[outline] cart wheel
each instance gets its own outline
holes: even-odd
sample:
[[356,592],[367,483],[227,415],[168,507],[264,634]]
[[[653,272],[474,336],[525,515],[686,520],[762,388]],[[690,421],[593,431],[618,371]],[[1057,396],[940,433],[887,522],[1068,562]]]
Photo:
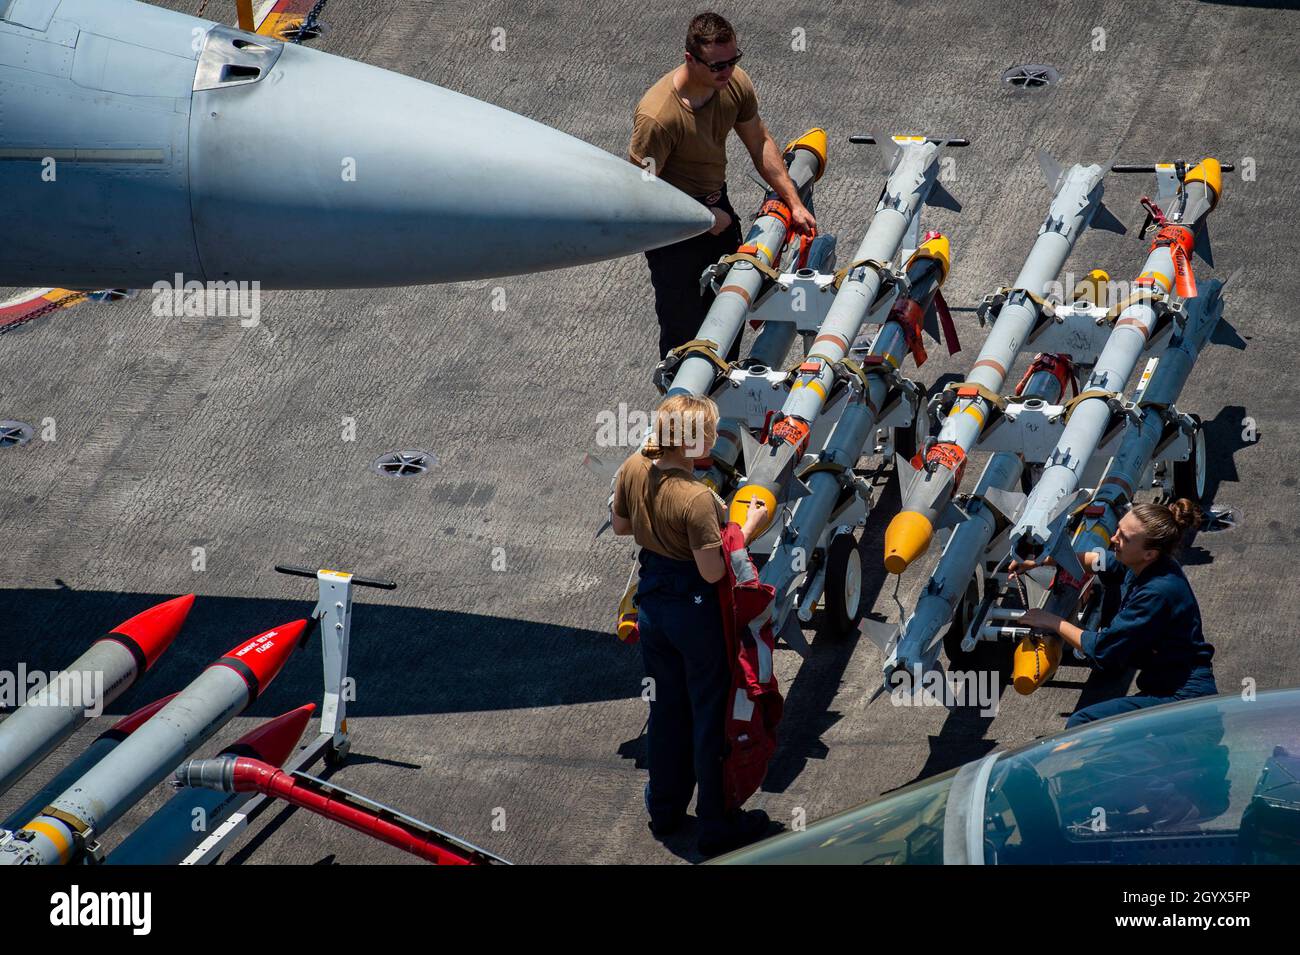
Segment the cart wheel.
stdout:
[[862,562],[858,542],[852,532],[835,535],[828,547],[824,595],[824,629],[830,636],[843,637],[856,628],[863,615],[862,586]]
[[1204,427],[1198,416],[1192,436],[1192,448],[1187,461],[1173,461],[1173,492],[1175,498],[1187,498],[1199,503],[1204,499],[1206,488],[1207,466],[1207,451]]
[[965,594],[958,604],[954,614],[953,621],[943,638],[944,650],[952,669],[969,669],[979,649],[978,643],[975,651],[966,652],[961,649],[961,645],[979,602],[978,586],[973,578],[969,583]]

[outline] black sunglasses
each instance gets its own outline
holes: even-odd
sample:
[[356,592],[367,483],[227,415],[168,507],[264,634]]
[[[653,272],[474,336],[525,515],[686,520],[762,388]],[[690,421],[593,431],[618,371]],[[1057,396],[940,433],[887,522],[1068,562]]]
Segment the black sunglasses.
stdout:
[[737,54],[733,58],[723,61],[712,62],[712,63],[702,60],[698,54],[688,49],[687,52],[692,56],[695,61],[706,67],[712,72],[716,73],[728,68],[736,65],[742,58],[743,52],[738,50]]

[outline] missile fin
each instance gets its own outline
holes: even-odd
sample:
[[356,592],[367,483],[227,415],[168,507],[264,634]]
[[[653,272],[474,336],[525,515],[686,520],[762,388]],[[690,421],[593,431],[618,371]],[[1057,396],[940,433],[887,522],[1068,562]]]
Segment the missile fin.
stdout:
[[1038,162],[1049,190],[1051,193],[1055,194],[1064,174],[1063,167],[1045,150],[1039,149],[1037,156]]
[[1193,250],[1209,267],[1214,267],[1214,262],[1209,229],[1207,220],[1202,219],[1194,233],[1194,241]]
[[802,657],[807,658],[811,648],[799,622],[797,614],[792,609],[778,635],[777,636]]
[[983,498],[987,506],[991,508],[1000,519],[1008,524],[1014,525],[1019,518],[1025,504],[1026,496],[1021,492],[1005,490],[997,487],[990,487],[985,491]]
[[941,182],[936,179],[926,199],[927,204],[933,207],[940,208],[959,213],[963,210],[960,203],[947,189]]
[[950,530],[966,520],[968,516],[966,512],[954,502],[950,500],[940,515],[935,529],[943,528]]
[[865,636],[887,657],[891,656],[901,635],[901,629],[899,624],[885,621],[879,621],[868,618],[864,618],[860,623],[859,630]]
[[1125,226],[1109,209],[1104,202],[1098,202],[1097,206],[1090,223],[1091,227],[1095,229],[1112,232],[1122,236],[1128,234]]
[[906,501],[918,483],[923,480],[924,470],[913,466],[911,460],[896,452],[895,453],[895,469],[899,479],[901,499]]
[[760,443],[753,437],[748,428],[742,427],[740,431],[742,454],[745,473],[751,473],[762,452]]

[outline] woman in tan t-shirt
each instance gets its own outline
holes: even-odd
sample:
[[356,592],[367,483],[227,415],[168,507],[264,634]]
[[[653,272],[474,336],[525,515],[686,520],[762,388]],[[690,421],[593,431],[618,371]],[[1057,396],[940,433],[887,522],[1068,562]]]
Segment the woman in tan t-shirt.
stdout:
[[[718,410],[710,399],[680,394],[667,399],[659,406],[648,442],[622,465],[615,482],[611,519],[616,534],[632,535],[641,548],[637,594],[639,642],[649,683],[651,708],[648,735],[649,780],[644,794],[652,833],[662,838],[682,827],[694,788],[698,787],[699,849],[711,856],[751,840],[767,828],[767,816],[759,811],[725,813],[722,782],[725,716],[731,681],[716,583],[726,575],[721,545],[722,502],[709,486],[694,478],[694,461],[709,455],[716,440]],[[747,543],[763,525],[767,513],[761,502],[751,508],[742,529]]]

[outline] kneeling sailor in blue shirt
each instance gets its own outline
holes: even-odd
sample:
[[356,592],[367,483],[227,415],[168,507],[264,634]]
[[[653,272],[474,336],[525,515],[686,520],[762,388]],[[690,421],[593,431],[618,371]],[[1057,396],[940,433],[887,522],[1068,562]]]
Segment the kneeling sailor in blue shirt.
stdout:
[[[1018,621],[1021,625],[1058,634],[1069,646],[1082,651],[1094,668],[1114,674],[1130,667],[1139,670],[1136,695],[1102,701],[1073,713],[1066,724],[1069,728],[1138,709],[1218,693],[1210,663],[1215,648],[1204,640],[1198,604],[1180,565],[1173,557],[1187,531],[1200,523],[1201,509],[1191,500],[1179,499],[1170,505],[1143,503],[1134,505],[1121,520],[1109,546],[1119,564],[1120,605],[1107,626],[1087,631],[1060,617],[1040,609],[1031,609]],[[1079,555],[1085,567],[1102,566],[1102,555],[1091,552]],[[1013,562],[1009,569],[1014,573],[1030,569],[1042,562],[1027,560]],[[1100,574],[1109,587],[1117,581],[1109,571]]]

